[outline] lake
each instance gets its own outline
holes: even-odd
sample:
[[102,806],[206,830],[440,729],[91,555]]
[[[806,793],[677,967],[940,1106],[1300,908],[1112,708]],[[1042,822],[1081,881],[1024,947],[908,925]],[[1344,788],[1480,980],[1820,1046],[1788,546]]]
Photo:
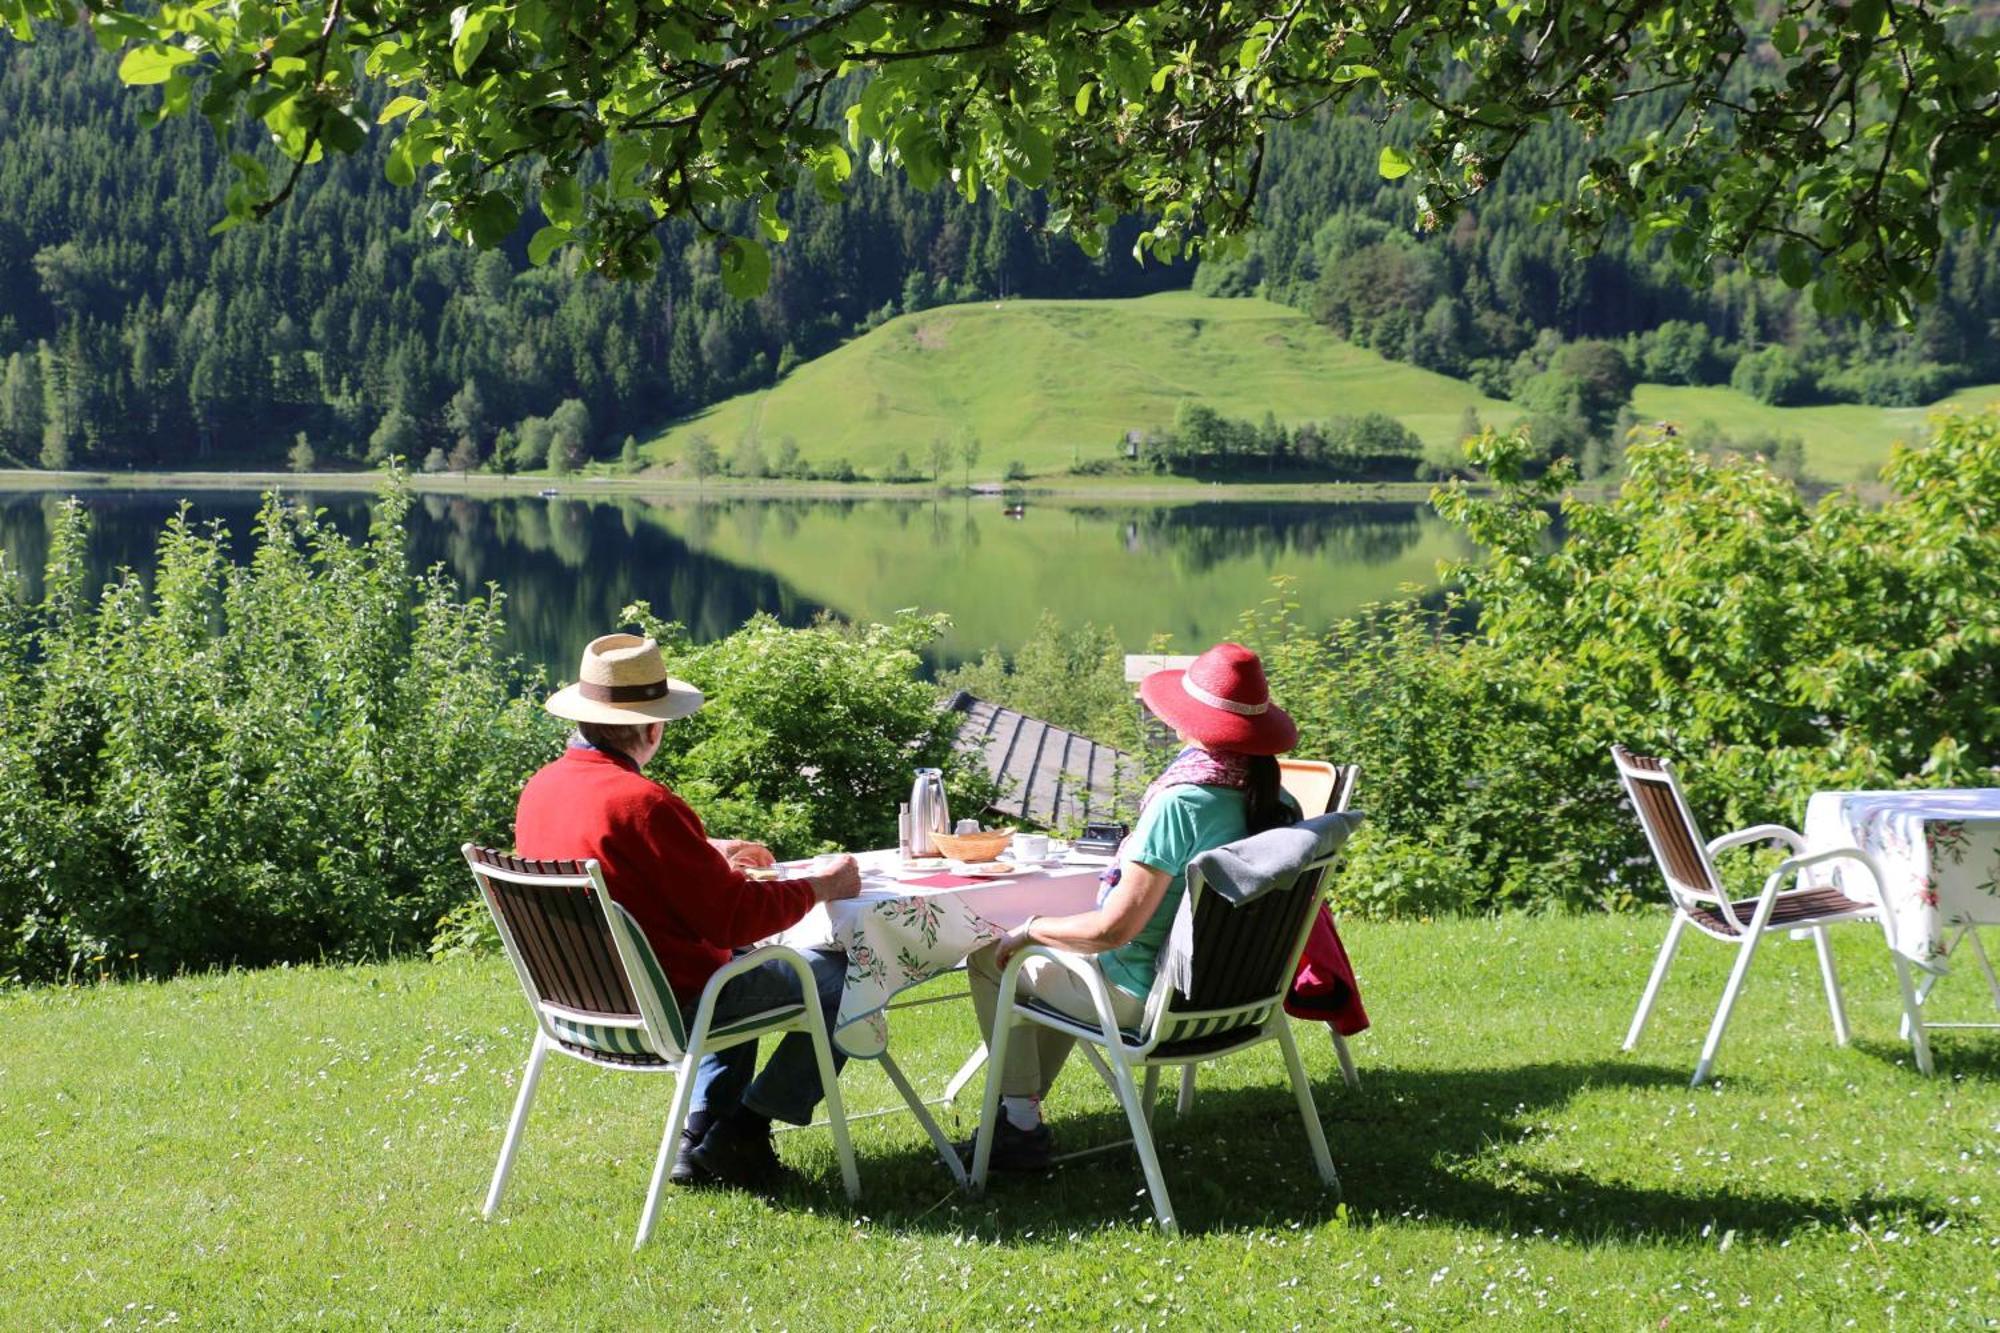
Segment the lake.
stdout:
[[[885,619],[904,607],[949,611],[954,623],[938,654],[946,664],[1021,643],[1045,608],[1067,622],[1109,625],[1133,652],[1164,634],[1176,651],[1194,651],[1229,634],[1241,613],[1273,594],[1272,578],[1290,574],[1302,619],[1320,626],[1410,584],[1435,586],[1438,561],[1464,553],[1462,541],[1422,503],[1031,501],[1019,517],[1008,517],[999,498],[845,499],[630,497],[603,500],[424,493],[414,498],[409,535],[417,564],[444,563],[469,590],[495,580],[506,590],[513,649],[566,679],[582,642],[615,626],[620,607],[642,598],[704,640],[726,634],[760,609],[800,625],[824,609],[854,619]],[[87,490],[79,493],[95,520],[90,555],[94,577],[107,581],[120,566],[150,571],[154,540],[181,497],[162,491]],[[0,547],[38,590],[55,494],[0,491]],[[221,520],[245,549],[259,497],[246,489],[189,493],[196,518]],[[300,492],[350,533],[364,531],[371,501],[361,494]]]

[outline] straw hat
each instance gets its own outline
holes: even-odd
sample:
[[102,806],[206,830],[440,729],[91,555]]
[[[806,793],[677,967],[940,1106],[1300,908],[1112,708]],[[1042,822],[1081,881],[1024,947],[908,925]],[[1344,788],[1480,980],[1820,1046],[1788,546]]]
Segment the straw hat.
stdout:
[[1162,670],[1144,678],[1139,691],[1145,704],[1160,718],[1206,747],[1254,755],[1276,755],[1292,749],[1299,739],[1296,724],[1288,713],[1270,702],[1267,683],[1259,656],[1239,644],[1223,642],[1201,654],[1184,670]]
[[555,692],[543,704],[549,713],[569,720],[608,725],[642,725],[654,721],[667,721],[691,715],[703,705],[702,693],[691,685],[669,677],[656,640],[616,632],[593,640],[583,651],[578,682]]

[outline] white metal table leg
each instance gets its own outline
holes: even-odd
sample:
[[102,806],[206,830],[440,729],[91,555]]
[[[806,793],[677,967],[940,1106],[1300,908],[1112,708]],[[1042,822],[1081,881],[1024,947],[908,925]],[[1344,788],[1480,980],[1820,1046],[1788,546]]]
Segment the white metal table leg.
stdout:
[[1985,950],[1976,927],[1967,926],[1965,935],[1980,968],[1986,979],[1995,1008],[2000,1010],[2000,976],[1996,976],[1995,970]]
[[1183,1067],[1180,1082],[1176,1108],[1176,1115],[1186,1115],[1193,1105],[1195,1096],[1197,1064],[1190,1064]]
[[908,1104],[909,1108],[934,1145],[956,1185],[963,1187],[967,1180],[965,1169],[952,1145],[896,1063],[886,1053],[878,1059],[884,1071]]
[[943,1099],[947,1102],[954,1102],[958,1094],[987,1061],[989,1054],[986,1044],[982,1041],[974,1050],[947,1083]]
[[1905,1031],[1911,1042],[1917,1067],[1922,1074],[1929,1076],[1933,1074],[1933,1060],[1920,1008],[1920,1000],[1911,979],[1909,962],[1899,953],[1892,952],[1891,957],[1897,973],[1905,1014]]

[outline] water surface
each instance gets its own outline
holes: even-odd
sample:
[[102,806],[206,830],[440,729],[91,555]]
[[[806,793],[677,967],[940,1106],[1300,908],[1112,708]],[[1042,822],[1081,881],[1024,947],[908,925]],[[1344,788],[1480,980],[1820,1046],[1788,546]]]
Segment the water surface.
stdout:
[[[1463,551],[1457,536],[1420,503],[1146,502],[1032,502],[1016,517],[998,499],[562,498],[425,495],[415,498],[409,523],[412,556],[421,566],[442,561],[469,590],[497,581],[507,592],[511,646],[560,677],[570,674],[580,643],[615,626],[620,607],[642,598],[704,640],[726,634],[758,610],[799,625],[826,609],[850,618],[883,619],[906,607],[948,612],[953,622],[939,658],[955,663],[994,645],[1012,651],[1046,608],[1066,621],[1106,624],[1135,652],[1163,634],[1177,650],[1192,651],[1229,634],[1243,611],[1273,595],[1272,578],[1289,574],[1302,620],[1320,626],[1409,584],[1433,586],[1438,561]],[[121,566],[150,572],[157,533],[183,497],[160,491],[95,490],[80,493],[94,520],[90,557],[94,579],[109,580]],[[55,495],[0,491],[0,549],[38,585]],[[239,490],[187,494],[196,518],[221,520],[247,552],[258,496]],[[371,500],[351,493],[302,494],[301,501],[323,507],[348,532],[364,531]]]

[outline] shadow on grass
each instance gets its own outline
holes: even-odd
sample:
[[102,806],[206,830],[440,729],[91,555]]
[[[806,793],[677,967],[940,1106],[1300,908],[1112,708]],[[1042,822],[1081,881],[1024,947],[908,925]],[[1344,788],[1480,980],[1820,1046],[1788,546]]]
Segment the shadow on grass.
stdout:
[[[1735,1231],[1741,1240],[1779,1239],[1881,1211],[1902,1212],[1931,1223],[1944,1215],[1917,1198],[1866,1193],[1847,1200],[1759,1190],[1747,1185],[1707,1188],[1638,1184],[1621,1177],[1658,1172],[1636,1144],[1609,1145],[1616,1165],[1592,1167],[1593,1144],[1571,1141],[1579,1165],[1555,1168],[1520,1160],[1539,1125],[1586,1090],[1685,1088],[1686,1071],[1619,1060],[1435,1071],[1364,1070],[1360,1092],[1322,1083],[1314,1089],[1353,1225],[1411,1219],[1585,1243],[1672,1243]],[[1272,1082],[1262,1087],[1202,1088],[1188,1117],[1176,1117],[1167,1076],[1154,1123],[1166,1184],[1184,1233],[1320,1225],[1335,1216],[1342,1196],[1321,1189],[1290,1091],[1273,1054]],[[872,1154],[863,1162],[864,1212],[880,1224],[901,1229],[970,1231],[999,1240],[1044,1238],[1152,1217],[1135,1153],[1127,1146],[1063,1164],[1045,1178],[994,1178],[984,1199],[957,1195],[928,1151]],[[1113,1109],[1065,1115],[1060,1087],[1049,1105],[1060,1152],[1111,1143],[1127,1135],[1123,1114]],[[969,1089],[960,1127],[969,1135],[977,1116],[977,1100]],[[1064,1077],[1090,1077],[1081,1066]]]
[[[1971,1029],[1931,1028],[1928,1033],[1936,1079],[1960,1079],[2000,1082],[2000,1031]],[[1912,1048],[1907,1040],[1886,1040],[1856,1037],[1850,1043],[1853,1050],[1888,1065],[1897,1065],[1914,1072],[1915,1062]]]

